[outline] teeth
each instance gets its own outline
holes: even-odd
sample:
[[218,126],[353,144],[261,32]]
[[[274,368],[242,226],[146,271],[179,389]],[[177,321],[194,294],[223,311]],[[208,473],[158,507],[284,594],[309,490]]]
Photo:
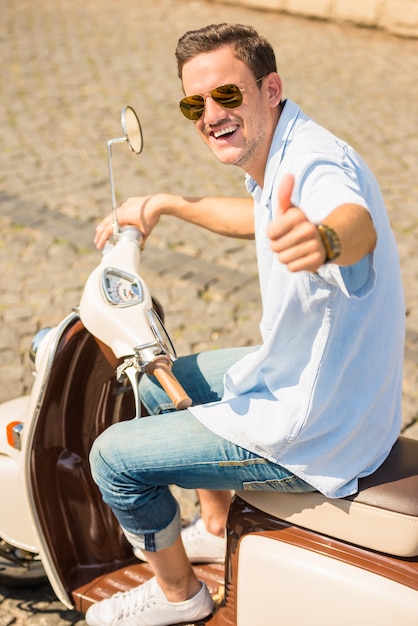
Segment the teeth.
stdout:
[[236,125],[232,125],[230,126],[218,131],[215,131],[213,134],[215,138],[218,138],[226,134],[228,134],[234,132],[237,128],[237,126]]

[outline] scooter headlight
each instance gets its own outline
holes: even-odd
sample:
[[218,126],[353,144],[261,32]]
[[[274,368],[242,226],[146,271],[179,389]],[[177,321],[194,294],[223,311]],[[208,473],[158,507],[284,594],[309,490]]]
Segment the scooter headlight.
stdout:
[[35,365],[36,356],[40,346],[43,340],[50,331],[52,327],[47,327],[38,331],[35,335],[32,340],[30,349],[29,354],[31,360]]

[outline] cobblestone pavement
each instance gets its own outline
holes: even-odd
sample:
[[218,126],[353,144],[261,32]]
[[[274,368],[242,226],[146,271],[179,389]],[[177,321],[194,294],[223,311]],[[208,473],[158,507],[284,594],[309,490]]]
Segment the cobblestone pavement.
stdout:
[[[127,0],[123,2],[79,0],[9,0],[3,4],[0,31],[1,76],[0,81],[0,293],[0,402],[27,392],[32,382],[27,353],[32,335],[40,327],[57,323],[78,302],[84,280],[100,258],[91,244],[95,222],[110,210],[106,149],[107,139],[121,135],[119,113],[129,102],[139,113],[145,138],[144,154],[134,158],[124,146],[114,148],[115,176],[119,198],[158,191],[180,192],[191,195],[244,195],[241,171],[218,164],[176,109],[180,93],[173,53],[176,41],[183,32],[217,20],[251,23],[274,43],[287,96],[299,102],[306,112],[354,145],[375,172],[383,190],[400,251],[408,311],[403,414],[405,433],[418,438],[418,265],[416,259],[418,232],[418,83],[418,41],[396,38],[384,33],[194,0]],[[252,243],[220,238],[179,222],[162,219],[144,253],[144,277],[166,309],[167,324],[179,354],[202,348],[258,342],[259,296]],[[48,586],[36,590],[0,589],[0,626],[84,624],[83,618],[57,602]]]

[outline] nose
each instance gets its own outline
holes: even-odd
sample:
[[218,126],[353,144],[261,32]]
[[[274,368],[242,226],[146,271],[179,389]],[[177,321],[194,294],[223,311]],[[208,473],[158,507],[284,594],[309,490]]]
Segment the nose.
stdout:
[[205,97],[205,105],[203,114],[202,118],[207,125],[212,125],[218,122],[225,117],[225,110],[220,103],[215,102],[209,93]]

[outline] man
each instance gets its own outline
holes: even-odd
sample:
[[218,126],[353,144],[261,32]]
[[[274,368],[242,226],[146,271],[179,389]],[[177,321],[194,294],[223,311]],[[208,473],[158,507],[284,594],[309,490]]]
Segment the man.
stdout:
[[[117,211],[121,224],[136,224],[147,238],[162,214],[171,215],[227,236],[255,238],[263,309],[261,322],[262,346],[209,352],[179,359],[174,370],[195,402],[191,409],[176,413],[174,435],[171,416],[163,412],[171,408],[163,391],[151,380],[143,380],[142,400],[154,416],[112,426],[97,439],[91,453],[92,472],[106,502],[110,505],[130,542],[148,561],[156,577],[137,589],[94,605],[87,611],[86,620],[91,626],[112,624],[165,625],[203,620],[213,611],[209,593],[194,574],[182,543],[178,505],[167,487],[171,484],[200,490],[203,522],[217,534],[224,523],[230,489],[259,489],[283,491],[318,490],[330,497],[342,497],[356,492],[358,478],[373,472],[384,461],[400,431],[404,324],[404,306],[398,256],[383,201],[374,177],[352,148],[307,118],[295,103],[283,99],[282,86],[271,45],[250,27],[222,24],[187,33],[179,41],[176,53],[184,94],[179,107],[220,162],[242,167],[252,199],[186,198],[165,194],[131,199]],[[97,228],[96,245],[100,248],[112,231],[109,217]]]

